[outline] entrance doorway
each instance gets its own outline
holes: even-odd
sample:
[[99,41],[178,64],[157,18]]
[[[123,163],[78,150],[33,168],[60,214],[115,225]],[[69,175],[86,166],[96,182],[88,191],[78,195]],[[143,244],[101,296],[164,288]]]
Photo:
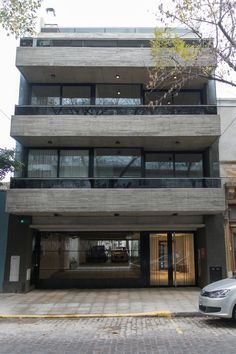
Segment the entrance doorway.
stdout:
[[168,232],[165,233],[154,233],[150,234],[150,285],[165,286],[181,286],[195,285],[196,281],[195,276],[194,244],[194,233]]

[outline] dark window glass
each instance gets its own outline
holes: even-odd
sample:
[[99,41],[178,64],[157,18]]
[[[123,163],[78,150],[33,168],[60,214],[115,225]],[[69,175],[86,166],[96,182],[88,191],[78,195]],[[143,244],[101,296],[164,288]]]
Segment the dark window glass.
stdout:
[[63,86],[62,93],[62,105],[88,105],[90,104],[91,90],[90,86]]
[[173,171],[173,154],[171,153],[146,153],[145,158],[145,169],[146,177],[149,178],[157,178],[170,177],[170,178],[174,176]]
[[59,176],[62,177],[88,177],[89,154],[89,150],[61,150],[60,153],[60,167]]
[[55,86],[37,85],[33,85],[32,88],[31,104],[34,105],[60,105],[60,86]]
[[105,149],[95,149],[94,173],[95,177],[119,177],[117,178],[126,177],[141,177],[141,151],[138,149]]
[[28,177],[34,178],[38,178],[57,177],[57,165],[58,159],[57,150],[35,149],[31,149],[33,150],[29,150],[28,161]]
[[188,177],[199,178],[203,177],[203,167],[202,154],[190,154],[176,153],[175,156],[175,176],[178,177]]
[[173,104],[176,105],[200,105],[201,103],[201,101],[200,92],[179,92],[178,94],[174,94],[173,97]]
[[140,90],[140,86],[138,85],[97,85],[96,90],[97,88],[96,97],[96,104],[101,105],[137,105],[141,104]]
[[151,91],[153,92],[145,92],[145,105],[169,105],[172,103],[172,99],[171,95],[164,92],[157,92]]

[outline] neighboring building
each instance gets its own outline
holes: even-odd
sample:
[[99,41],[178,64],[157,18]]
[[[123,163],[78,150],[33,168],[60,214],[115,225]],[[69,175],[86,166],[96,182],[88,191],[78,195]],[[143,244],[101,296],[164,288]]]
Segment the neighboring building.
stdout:
[[[224,228],[225,195],[219,177],[219,165],[218,142],[220,135],[220,118],[217,113],[214,83],[200,79],[190,83],[175,97],[167,97],[161,106],[155,106],[155,102],[165,91],[147,90],[148,71],[153,65],[149,45],[154,33],[152,28],[43,28],[37,38],[23,38],[17,51],[16,65],[22,74],[19,103],[12,118],[11,134],[21,146],[20,150],[25,167],[21,176],[13,178],[7,196],[7,210],[10,214],[6,270],[4,286],[5,291],[26,291],[35,286],[40,288],[182,286],[203,285],[226,275]],[[202,66],[213,62],[207,54],[201,58]]]
[[6,199],[6,191],[9,187],[8,183],[1,182],[0,185],[0,292],[2,292],[3,288],[4,273],[5,269],[6,251],[7,244],[8,228],[8,215],[5,211],[6,205],[5,207]]
[[218,101],[218,112],[221,117],[221,136],[219,144],[220,173],[225,186],[226,198],[226,207],[227,205],[225,216],[225,233],[227,268],[227,272],[228,276],[236,275],[236,144],[235,140],[236,134],[236,99],[222,99]]

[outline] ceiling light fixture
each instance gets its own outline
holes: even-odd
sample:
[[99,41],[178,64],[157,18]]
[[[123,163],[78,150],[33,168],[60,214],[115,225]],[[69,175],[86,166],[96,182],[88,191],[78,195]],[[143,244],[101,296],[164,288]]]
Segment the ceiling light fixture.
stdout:
[[116,79],[119,79],[120,77],[120,75],[118,74],[116,74]]
[[121,93],[118,89],[117,94],[118,95],[122,94]]

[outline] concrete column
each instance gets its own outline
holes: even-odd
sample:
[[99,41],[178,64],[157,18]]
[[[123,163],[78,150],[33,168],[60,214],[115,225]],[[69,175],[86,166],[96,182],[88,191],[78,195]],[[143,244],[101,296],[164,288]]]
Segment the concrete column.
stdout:
[[[7,248],[6,259],[5,274],[3,286],[3,292],[26,292],[30,290],[29,268],[31,270],[32,248],[32,232],[30,229],[28,224],[20,224],[18,216],[10,215],[9,219],[8,234]],[[13,269],[14,267],[17,268],[12,256],[20,256],[19,272],[19,276],[17,278],[17,269]],[[9,279],[14,275],[14,280]],[[27,277],[27,272],[28,274],[28,280]]]

